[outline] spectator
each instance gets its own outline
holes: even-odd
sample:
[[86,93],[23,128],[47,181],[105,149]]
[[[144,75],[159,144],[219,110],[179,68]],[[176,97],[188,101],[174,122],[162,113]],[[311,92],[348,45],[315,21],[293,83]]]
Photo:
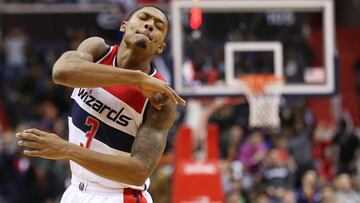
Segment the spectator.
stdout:
[[300,186],[301,178],[305,172],[306,171],[313,168],[312,151],[312,146],[311,142],[310,135],[307,131],[303,130],[291,138],[290,138],[288,146],[290,154],[291,154],[295,161],[297,166],[296,178],[297,178],[296,182],[296,186]]
[[261,193],[255,194],[257,193],[256,190],[253,194],[252,201],[250,202],[255,203],[271,203],[269,198],[265,193]]
[[241,193],[237,192],[234,191],[234,192],[229,193],[226,197],[226,203],[246,203],[246,200],[242,197]]
[[5,63],[4,78],[8,81],[14,83],[15,78],[24,77],[27,72],[27,67],[26,69],[27,62],[26,49],[28,45],[28,41],[27,37],[25,33],[21,28],[17,27],[12,27],[8,32],[4,39],[5,57]]
[[332,187],[330,186],[325,186],[322,190],[321,197],[322,195],[322,203],[341,203],[338,199],[334,193],[334,191]]
[[18,97],[20,96],[17,89],[20,83],[27,73],[27,55],[26,53],[29,41],[25,33],[20,27],[14,27],[9,29],[4,39],[4,58],[5,63],[3,69],[3,77],[1,81],[4,89],[3,90],[5,95],[5,104],[9,120],[12,126],[16,126],[17,118],[17,109],[12,104],[17,102],[19,100]]
[[296,197],[294,192],[290,190],[287,190],[281,197],[281,203],[296,203]]
[[308,170],[304,175],[302,178],[302,186],[298,189],[297,193],[296,202],[299,203],[321,203],[321,192],[319,188],[317,186],[317,173],[313,170]]
[[355,153],[356,151],[360,146],[359,138],[355,135],[348,129],[347,123],[343,118],[338,124],[338,129],[333,140],[335,149],[335,154],[339,154],[337,166],[338,166],[337,172],[340,173],[346,173],[351,172],[356,169],[351,165],[353,162],[355,157]]
[[290,169],[290,159],[286,151],[276,148],[272,148],[269,152],[264,161],[262,169],[262,178],[261,185],[263,185],[267,193],[271,199],[271,203],[282,203],[287,202],[291,203],[295,202],[295,195],[292,191],[293,183],[292,178],[293,180],[293,175]]
[[325,126],[323,123],[319,123],[315,129],[313,134],[312,147],[312,151],[315,168],[322,178],[324,178],[327,180],[331,180],[335,172],[333,164],[333,158],[334,156],[332,138],[333,134],[333,129],[330,127]]
[[263,175],[263,184],[264,182],[266,188],[269,189],[270,193],[276,192],[276,190],[281,189],[290,189],[292,186],[292,175],[290,170],[288,166],[288,159],[287,155],[282,155],[280,150],[276,149],[271,149],[265,159],[264,164],[262,171]]
[[264,139],[264,135],[259,131],[256,131],[252,132],[249,138],[240,147],[238,158],[245,166],[250,173],[253,174],[258,173],[260,168],[261,163],[265,157],[268,150]]
[[238,125],[234,125],[230,127],[227,133],[224,133],[226,134],[220,138],[222,138],[221,142],[221,148],[220,148],[222,155],[223,158],[225,158],[230,161],[236,160],[240,145],[244,138],[244,133],[242,128]]
[[344,173],[337,176],[334,181],[334,185],[336,190],[336,198],[342,203],[355,203],[360,202],[360,195],[359,191],[355,191],[352,187],[351,184],[351,180],[349,174],[346,174]]

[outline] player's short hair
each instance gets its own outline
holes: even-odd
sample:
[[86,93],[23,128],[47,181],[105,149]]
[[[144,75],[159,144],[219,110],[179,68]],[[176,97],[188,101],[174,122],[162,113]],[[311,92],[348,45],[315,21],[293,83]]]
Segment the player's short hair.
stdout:
[[145,5],[141,6],[133,10],[128,16],[127,20],[130,20],[133,15],[138,11],[146,7],[151,7],[156,9],[162,12],[165,16],[168,22],[169,23],[170,23],[169,19],[165,11],[157,6],[151,5]]
[[151,5],[144,5],[142,6],[141,6],[133,10],[128,16],[127,21],[129,21],[135,13],[143,8],[150,7],[154,8],[158,10],[165,15],[168,25],[167,24],[168,30],[166,34],[165,39],[166,39],[170,29],[170,22],[168,17],[165,11],[157,6]]

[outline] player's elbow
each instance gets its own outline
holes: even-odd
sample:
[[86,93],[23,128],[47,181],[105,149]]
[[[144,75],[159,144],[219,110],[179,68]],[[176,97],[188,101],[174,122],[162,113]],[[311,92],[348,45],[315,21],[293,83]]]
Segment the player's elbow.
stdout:
[[52,73],[52,77],[53,81],[57,84],[68,85],[69,81],[71,84],[71,80],[76,79],[80,74],[81,76],[81,70],[80,68],[84,62],[81,57],[81,53],[77,51],[68,51],[63,54],[56,62],[53,67]]
[[55,84],[62,84],[62,81],[63,83],[65,77],[65,73],[63,69],[63,63],[58,61],[58,62],[55,63],[53,67],[52,74],[52,79]]
[[136,174],[135,172],[132,182],[131,180],[131,185],[137,186],[141,186],[144,185],[145,182],[148,177],[142,176],[136,176],[135,178],[135,174]]
[[53,82],[56,84],[61,84],[66,85],[68,80],[70,79],[73,74],[73,71],[76,70],[77,63],[71,60],[59,60],[53,65],[52,76]]
[[132,172],[129,177],[132,180],[128,181],[130,182],[130,184],[137,186],[142,186],[150,175],[151,173],[151,171],[147,170],[143,165],[142,163],[138,162],[137,164],[136,162],[136,167]]

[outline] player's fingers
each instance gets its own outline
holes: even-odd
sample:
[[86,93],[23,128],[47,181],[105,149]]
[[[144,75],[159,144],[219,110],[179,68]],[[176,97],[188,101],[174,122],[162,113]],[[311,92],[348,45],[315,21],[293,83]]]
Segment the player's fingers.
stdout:
[[40,140],[39,136],[35,135],[36,134],[22,132],[21,133],[17,133],[16,136],[16,137],[20,139],[32,141],[39,142]]
[[141,92],[145,95],[143,96],[146,96],[147,98],[151,98],[155,96],[156,94],[156,92],[152,91],[147,91],[145,90]]
[[47,133],[47,132],[39,130],[40,129],[31,128],[33,129],[27,129],[22,132],[29,133],[30,133],[40,136],[44,136],[49,133]]
[[164,89],[164,92],[163,93],[176,104],[178,104],[178,102],[172,91],[169,89],[171,89],[167,84]]
[[31,141],[27,141],[21,140],[19,142],[18,140],[18,145],[24,147],[26,147],[34,149],[41,149],[42,147],[43,146],[39,144],[39,143]]
[[24,152],[23,152],[25,156],[32,157],[40,157],[42,152],[43,151],[37,150],[24,150]]
[[172,89],[172,88],[168,86],[168,87],[174,96],[177,101],[180,105],[185,106],[186,105],[186,101],[179,96],[176,91]]

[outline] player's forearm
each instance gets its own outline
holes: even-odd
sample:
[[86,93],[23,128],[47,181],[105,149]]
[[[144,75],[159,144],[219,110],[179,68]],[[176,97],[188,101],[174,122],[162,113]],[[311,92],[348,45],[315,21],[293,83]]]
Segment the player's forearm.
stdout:
[[141,170],[143,167],[141,162],[135,158],[118,155],[110,155],[97,152],[87,149],[70,143],[69,148],[67,155],[67,158],[77,163],[88,170],[98,175],[118,182],[122,182],[127,184],[140,186],[144,184],[147,174],[143,174],[143,170]]
[[138,70],[136,71],[112,67],[107,65],[99,64],[94,63],[78,59],[72,59],[66,60],[59,61],[54,65],[53,72],[53,79],[55,83],[71,87],[100,87],[116,85],[136,85],[140,83],[147,75]]

